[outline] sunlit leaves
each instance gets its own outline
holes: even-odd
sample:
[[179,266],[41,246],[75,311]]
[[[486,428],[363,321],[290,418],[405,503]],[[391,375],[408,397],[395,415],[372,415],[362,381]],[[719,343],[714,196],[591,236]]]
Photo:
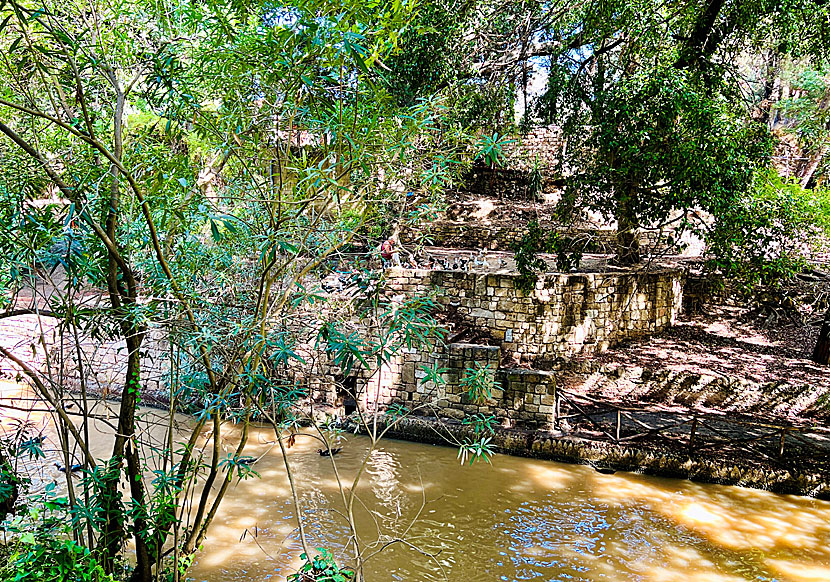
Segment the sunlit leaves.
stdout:
[[495,430],[499,423],[494,415],[486,415],[482,413],[474,413],[476,414],[465,416],[462,420],[462,424],[473,428],[474,434],[476,438],[480,438],[483,435],[491,435],[495,434]]
[[341,331],[336,324],[330,322],[323,325],[318,335],[318,344],[330,354],[334,363],[342,370],[345,375],[349,375],[357,362],[368,368],[369,364],[367,359],[375,353],[373,346],[369,345],[361,334],[356,331],[348,332]]
[[469,463],[471,465],[480,460],[490,463],[490,458],[494,453],[494,447],[492,443],[492,437],[481,437],[479,440],[463,442],[459,447],[457,458],[458,458],[461,464]]
[[340,567],[336,562],[332,553],[328,550],[321,547],[316,548],[318,554],[311,558],[305,553],[301,553],[300,557],[304,562],[299,571],[288,576],[288,582],[302,582],[309,579],[322,582],[348,582],[353,579],[354,575],[353,571]]
[[473,366],[467,368],[459,382],[459,386],[466,390],[471,400],[475,402],[482,402],[493,397],[493,390],[500,388],[495,378],[495,369],[488,364],[475,361]]
[[756,175],[751,189],[737,199],[717,217],[715,224],[705,234],[713,255],[709,262],[710,266],[751,286],[757,283],[776,285],[781,284],[803,268],[808,257],[823,245],[830,230],[830,193],[825,189],[805,190],[798,185],[781,179],[773,170]]
[[435,387],[442,386],[446,383],[444,375],[449,372],[449,368],[439,367],[437,363],[431,366],[423,365],[419,368],[424,374],[421,380],[421,384],[430,384]]
[[505,136],[500,136],[497,132],[491,135],[485,135],[481,136],[476,144],[478,150],[474,159],[481,159],[490,167],[502,166],[504,151],[504,146],[514,142],[515,140],[506,138]]
[[253,459],[246,457],[239,457],[234,454],[228,454],[225,458],[220,461],[219,466],[229,472],[229,479],[235,472],[237,482],[251,478],[261,476],[250,466]]
[[404,405],[399,403],[394,403],[389,406],[385,412],[386,416],[393,420],[406,417],[410,410]]

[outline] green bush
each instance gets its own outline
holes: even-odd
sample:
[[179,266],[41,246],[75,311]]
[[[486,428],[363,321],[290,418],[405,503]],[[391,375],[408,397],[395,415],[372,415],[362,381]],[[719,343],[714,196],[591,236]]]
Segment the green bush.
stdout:
[[71,532],[68,516],[65,511],[65,500],[57,499],[45,502],[44,514],[34,508],[30,509],[27,514],[16,517],[7,524],[6,533],[12,535],[3,550],[3,559],[0,568],[0,580],[19,582],[114,582],[112,576],[106,575],[103,568],[89,549],[80,545],[70,538]]
[[523,290],[528,291],[534,288],[539,274],[548,270],[548,265],[542,258],[538,257],[538,253],[552,253],[556,255],[556,265],[558,270],[568,272],[579,268],[582,257],[582,251],[575,239],[563,235],[554,231],[545,232],[535,220],[528,223],[527,231],[519,243],[514,246],[516,268],[520,275],[517,281],[517,287]]
[[709,265],[712,269],[750,284],[775,284],[791,277],[805,266],[806,260],[815,249],[826,242],[830,231],[830,191],[821,189],[807,190],[794,183],[785,181],[772,170],[757,174],[749,192],[737,200],[717,221],[706,237],[711,257]]

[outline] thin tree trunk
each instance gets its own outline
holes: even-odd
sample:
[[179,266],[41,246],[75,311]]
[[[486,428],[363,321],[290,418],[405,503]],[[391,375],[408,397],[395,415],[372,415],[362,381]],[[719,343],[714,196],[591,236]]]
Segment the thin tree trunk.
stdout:
[[761,121],[771,128],[773,127],[770,121],[775,104],[773,102],[773,96],[779,76],[781,57],[777,48],[770,49],[767,62],[763,94],[761,100]]
[[[126,534],[121,496],[118,488],[123,462],[126,458],[126,473],[131,495],[131,502],[137,509],[132,526],[136,547],[136,567],[132,579],[144,582],[150,582],[152,577],[152,562],[146,542],[149,533],[146,517],[146,505],[140,458],[132,439],[135,433],[135,414],[141,390],[140,348],[144,337],[144,328],[136,324],[133,311],[137,304],[138,291],[134,276],[129,270],[119,266],[115,253],[111,251],[109,255],[109,265],[107,283],[112,308],[119,320],[120,329],[126,343],[128,353],[126,375],[119,411],[118,430],[113,447],[107,478],[102,482],[103,507],[106,525],[100,546],[103,551],[105,571],[113,573],[116,556],[123,546]],[[111,170],[111,184],[105,224],[108,236],[116,245],[120,203],[120,170],[114,165]],[[122,130],[126,95],[121,89],[115,73],[111,71],[111,80],[116,92],[116,104],[114,116],[114,132],[113,155],[120,162],[123,152]]]
[[619,265],[633,265],[640,262],[640,248],[638,232],[639,226],[636,213],[636,193],[632,187],[628,192],[617,197],[616,217],[617,221],[617,255],[616,260]]
[[803,171],[799,181],[802,188],[806,188],[815,172],[821,163],[828,150],[830,147],[826,142],[815,154]]
[[826,365],[830,364],[830,308],[826,311],[819,337],[814,350],[812,359],[817,363]]

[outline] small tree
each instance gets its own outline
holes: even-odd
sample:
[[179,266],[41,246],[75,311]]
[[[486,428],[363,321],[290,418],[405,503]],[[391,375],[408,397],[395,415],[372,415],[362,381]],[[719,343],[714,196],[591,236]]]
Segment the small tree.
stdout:
[[[250,421],[272,402],[295,409],[309,394],[279,375],[287,360],[294,360],[297,323],[316,310],[320,295],[309,286],[370,219],[398,207],[409,185],[434,198],[454,176],[467,143],[462,133],[443,123],[441,105],[425,99],[401,110],[383,89],[379,63],[392,53],[414,15],[414,3],[311,2],[175,5],[138,2],[105,7],[94,3],[40,4],[11,0],[0,5],[0,193],[9,202],[0,209],[0,247],[8,256],[0,281],[5,291],[0,319],[28,313],[58,325],[58,359],[42,333],[35,345],[46,363],[40,368],[16,351],[0,346],[0,355],[19,369],[54,413],[65,468],[78,462],[86,478],[76,484],[66,470],[71,537],[107,576],[120,573],[131,540],[136,554],[131,580],[182,579],[234,479],[254,476],[242,459]],[[94,396],[89,383],[101,365],[88,356],[89,345],[119,345],[123,371],[114,441],[108,458],[96,459],[90,452],[89,418]],[[142,356],[161,336],[169,354],[167,437],[162,444],[148,442],[137,428],[142,400],[149,395]],[[382,321],[390,338],[421,332],[421,325],[398,309]],[[173,413],[184,406],[196,414],[195,426],[180,438],[174,430]],[[241,437],[227,458],[220,453],[228,422],[238,426]],[[63,404],[75,402],[85,421],[76,426]],[[50,196],[56,202],[43,208],[26,201]],[[281,445],[290,428],[275,419]],[[349,347],[320,340],[336,354]],[[383,343],[378,362],[395,354]],[[119,489],[121,482],[129,484],[126,500]],[[202,449],[200,438],[209,429],[209,440]]]
[[569,178],[568,203],[599,210],[614,217],[617,222],[617,259],[622,264],[634,264],[640,261],[638,230],[641,226],[662,226],[669,223],[675,212],[700,208],[715,214],[725,211],[736,197],[748,189],[755,168],[764,163],[771,150],[771,143],[762,126],[745,125],[725,99],[710,96],[711,89],[697,82],[693,75],[669,66],[642,70],[607,89],[594,107],[589,119],[588,135],[581,147],[574,148],[571,158],[580,157],[579,169]]
[[[702,231],[710,250],[709,267],[714,271],[740,282],[750,289],[761,284],[776,289],[795,278],[809,266],[809,262],[814,253],[825,248],[830,234],[830,193],[823,189],[806,190],[796,183],[785,181],[773,171],[758,172],[748,192],[734,201],[730,207],[723,210],[711,227]],[[819,363],[827,363],[827,314],[813,354],[813,359]]]

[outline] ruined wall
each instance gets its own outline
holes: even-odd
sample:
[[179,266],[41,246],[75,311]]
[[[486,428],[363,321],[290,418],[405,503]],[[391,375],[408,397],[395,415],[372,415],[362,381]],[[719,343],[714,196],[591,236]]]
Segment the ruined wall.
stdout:
[[[313,399],[340,406],[346,391],[358,393],[365,408],[384,408],[393,403],[402,403],[423,413],[459,419],[477,413],[492,415],[507,426],[548,427],[552,421],[556,385],[553,373],[522,369],[509,363],[550,362],[558,358],[598,351],[622,340],[658,332],[674,321],[680,307],[682,272],[670,270],[650,273],[620,273],[551,274],[541,277],[536,288],[529,293],[516,288],[517,274],[490,274],[470,272],[388,269],[387,282],[393,292],[423,292],[439,288],[438,301],[454,310],[467,324],[487,331],[492,345],[454,343],[431,351],[405,350],[379,369],[359,370],[348,377],[314,344],[316,317],[301,318],[297,324],[308,328],[306,349],[296,348],[305,360],[297,365],[295,381],[310,389]],[[90,339],[82,341],[86,372],[97,371],[86,380],[101,393],[117,395],[124,383],[125,348],[122,344]],[[163,391],[169,365],[167,344],[162,330],[153,330],[143,347],[145,389]],[[32,344],[38,345],[36,324],[30,316],[3,320],[3,344],[14,348],[23,360],[32,361]],[[496,385],[488,397],[474,402],[460,383],[466,370],[478,364],[487,366]],[[52,365],[59,361],[54,350],[61,342],[60,331],[53,327],[46,330],[45,342],[52,352]],[[64,350],[64,371],[70,386],[76,378],[73,349]],[[445,368],[444,383],[437,386],[428,381],[424,368]],[[64,337],[64,345],[70,349],[73,343]]]
[[[19,358],[55,382],[71,390],[80,390],[81,369],[84,381],[92,392],[106,396],[119,396],[125,384],[127,363],[127,348],[125,341],[115,341],[87,335],[82,332],[79,337],[80,342],[81,364],[79,368],[74,334],[60,328],[58,320],[48,317],[39,318],[35,315],[22,315],[4,319],[0,325],[0,343]],[[147,331],[141,350],[142,383],[150,399],[167,387],[169,377],[170,357],[166,330],[153,328]],[[15,378],[20,375],[20,370],[10,361],[0,358],[0,376]]]
[[[515,288],[516,275],[406,269],[396,268],[387,270],[388,286],[395,292],[422,293],[438,287],[438,301],[451,307],[469,324],[487,330],[493,339],[493,345],[454,343],[431,352],[405,350],[379,369],[361,369],[348,378],[324,359],[318,360],[305,378],[317,398],[333,403],[339,398],[338,385],[344,385],[358,394],[364,409],[386,408],[393,403],[403,404],[415,413],[460,419],[478,413],[495,416],[503,425],[531,428],[550,428],[553,418],[556,384],[553,372],[525,369],[503,364],[511,359],[520,364],[550,362],[559,358],[600,351],[620,341],[659,332],[672,323],[679,312],[682,294],[682,271],[670,270],[648,273],[621,273],[554,274],[542,277],[536,289],[529,293]],[[489,397],[479,402],[473,401],[461,383],[467,369],[477,364],[487,366],[496,385]],[[428,380],[424,368],[445,368],[444,383],[437,386]]]
[[[492,168],[481,166],[475,166],[462,177],[463,186],[462,191],[479,196],[503,199],[532,199],[536,196],[538,188],[534,188],[530,171],[513,168]],[[544,192],[546,184],[543,179],[542,192]]]
[[[474,344],[454,343],[432,353],[406,351],[378,370],[361,372],[354,387],[361,396],[361,403],[365,409],[385,408],[394,403],[402,404],[416,414],[458,419],[478,413],[495,416],[501,425],[540,428],[552,427],[556,384],[553,373],[520,369],[499,369],[501,351],[500,347]],[[486,366],[494,386],[489,396],[478,401],[473,400],[461,382],[467,370],[477,365]],[[442,376],[444,383],[437,386],[426,380],[425,367],[446,369]]]
[[[483,165],[476,165],[463,179],[464,191],[484,196],[503,198],[508,197],[530,197],[542,193],[552,193],[557,189],[556,180],[556,169],[561,159],[565,145],[561,130],[556,126],[546,126],[533,129],[526,133],[514,136],[506,136],[515,141],[504,145],[502,149],[504,156],[502,167],[491,168]],[[541,181],[541,192],[536,192],[532,185],[534,181],[532,174],[534,169],[539,170]]]
[[521,361],[545,361],[603,350],[618,342],[659,332],[674,322],[681,308],[683,275],[680,270],[634,273],[621,272],[541,275],[534,290],[527,292],[516,287],[516,274],[489,274],[455,271],[433,271],[395,268],[387,271],[390,288],[399,292],[424,292],[433,288],[439,288],[438,300],[445,306],[452,306],[468,324],[488,331],[505,353]]
[[510,166],[525,169],[532,168],[535,163],[541,168],[546,170],[554,168],[560,161],[565,145],[564,138],[560,127],[553,125],[534,128],[516,137],[516,141],[511,144],[507,144],[504,148],[506,155],[511,162]]

